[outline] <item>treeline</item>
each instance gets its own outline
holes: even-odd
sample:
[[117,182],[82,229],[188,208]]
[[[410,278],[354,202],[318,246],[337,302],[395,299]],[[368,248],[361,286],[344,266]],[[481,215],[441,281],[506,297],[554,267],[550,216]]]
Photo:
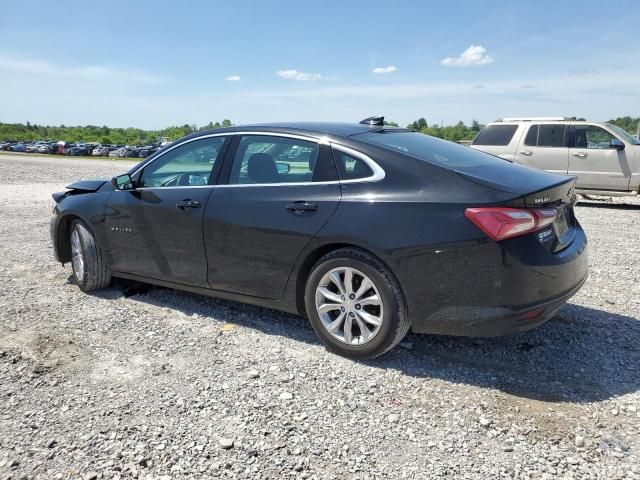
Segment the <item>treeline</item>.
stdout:
[[484,125],[480,124],[477,120],[473,120],[470,126],[461,121],[454,125],[445,126],[436,124],[429,125],[424,117],[419,119],[406,126],[408,128],[413,129],[428,135],[452,141],[472,140]]
[[[172,141],[194,132],[211,129],[229,127],[233,125],[229,118],[219,122],[210,122],[204,126],[190,125],[174,126],[159,130],[146,130],[134,128],[112,128],[105,126],[45,126],[28,123],[24,124],[16,124],[0,123],[0,140],[11,140],[27,142],[41,140],[62,140],[72,142],[97,142],[103,144],[143,145],[154,143],[159,137],[166,137]],[[420,118],[406,126],[407,127],[426,134],[452,141],[472,140],[484,125],[474,119],[469,126],[461,121],[454,125],[445,126],[437,124],[428,124],[425,118]],[[635,136],[640,118],[625,116],[607,121],[624,129]],[[385,122],[385,124],[397,126],[396,122]]]
[[623,117],[619,117],[615,119],[609,120],[608,123],[614,124],[625,130],[635,136],[638,132],[638,128],[640,121],[640,117],[635,118],[628,116]]
[[95,126],[91,125],[83,126],[45,126],[33,124],[16,124],[0,123],[0,140],[11,140],[27,142],[41,140],[62,140],[70,142],[95,142],[103,144],[140,145],[153,144],[159,137],[167,137],[172,141],[198,131],[232,126],[232,122],[226,119],[221,122],[210,122],[205,126],[190,125],[174,126],[159,130],[146,130],[134,128],[112,128],[105,126]]

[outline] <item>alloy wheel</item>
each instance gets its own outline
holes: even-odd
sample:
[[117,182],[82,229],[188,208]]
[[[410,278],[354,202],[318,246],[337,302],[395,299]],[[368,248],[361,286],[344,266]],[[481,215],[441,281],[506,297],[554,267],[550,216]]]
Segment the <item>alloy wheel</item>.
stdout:
[[82,281],[84,274],[84,260],[80,238],[80,235],[76,228],[74,229],[71,236],[71,243],[72,263],[74,272],[77,280]]
[[331,270],[324,275],[316,288],[315,301],[316,310],[322,324],[329,334],[341,342],[350,345],[362,345],[371,341],[379,332],[383,322],[383,302],[378,290],[372,280],[359,270],[349,267],[339,267]]

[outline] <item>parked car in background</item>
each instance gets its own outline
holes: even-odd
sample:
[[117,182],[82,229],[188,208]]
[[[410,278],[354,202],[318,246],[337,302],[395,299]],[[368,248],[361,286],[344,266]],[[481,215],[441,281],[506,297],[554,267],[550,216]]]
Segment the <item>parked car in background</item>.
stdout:
[[73,144],[69,142],[68,142],[61,141],[57,143],[57,151],[56,153],[60,155],[64,155],[65,153],[65,149],[70,148]]
[[25,145],[25,152],[30,153],[37,153],[42,143],[38,142],[34,142],[36,143],[29,143]]
[[75,282],[84,292],[106,287],[114,276],[270,307],[307,316],[319,338],[335,352],[351,358],[371,358],[385,353],[402,340],[409,328],[418,333],[488,336],[524,331],[546,322],[584,284],[588,269],[586,236],[575,216],[574,179],[508,162],[472,149],[405,129],[385,126],[381,116],[355,124],[318,123],[257,125],[201,132],[182,139],[111,181],[80,181],[53,195],[56,204],[50,226],[55,255],[60,262],[71,262]]
[[16,152],[26,152],[26,145],[22,143],[17,143],[10,145],[8,148],[9,151]]
[[576,188],[579,193],[585,193],[609,195],[637,195],[640,191],[640,140],[615,125],[588,121],[577,121],[559,117],[543,117],[541,118],[505,118],[487,125],[478,134],[473,141],[471,147],[524,165],[557,173],[573,175],[577,177]]
[[138,151],[138,157],[141,158],[145,158],[157,152],[161,147],[157,146],[142,146]]
[[54,142],[48,142],[44,143],[41,143],[36,151],[37,153],[46,154],[51,154],[56,153],[57,149],[57,144]]
[[108,156],[110,149],[110,147],[106,145],[100,145],[95,147],[91,153],[92,156]]

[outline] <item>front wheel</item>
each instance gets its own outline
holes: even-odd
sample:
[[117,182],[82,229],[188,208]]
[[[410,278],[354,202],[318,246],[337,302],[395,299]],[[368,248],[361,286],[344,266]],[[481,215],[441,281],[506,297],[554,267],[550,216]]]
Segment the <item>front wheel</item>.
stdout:
[[306,312],[317,335],[331,350],[343,356],[354,359],[363,359],[372,358],[384,354],[400,342],[406,334],[410,326],[403,294],[397,280],[384,264],[368,253],[354,248],[335,250],[321,258],[313,268],[306,283],[305,298]]
[[89,291],[103,288],[109,285],[111,280],[111,274],[109,269],[105,263],[102,252],[99,246],[96,242],[93,234],[85,223],[80,220],[74,220],[71,226],[71,236],[70,234],[72,268],[75,281],[79,288],[84,291]]

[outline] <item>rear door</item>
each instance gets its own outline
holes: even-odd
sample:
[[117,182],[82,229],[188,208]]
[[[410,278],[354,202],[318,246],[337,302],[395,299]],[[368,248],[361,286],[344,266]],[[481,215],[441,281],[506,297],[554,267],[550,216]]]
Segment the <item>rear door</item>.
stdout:
[[516,153],[516,162],[532,167],[548,171],[555,173],[566,174],[568,170],[569,153],[568,144],[568,126],[564,124],[533,123],[529,126],[521,141]]
[[212,136],[188,141],[169,150],[158,157],[134,175],[136,188],[131,190],[116,190],[108,200],[111,213],[106,218],[109,246],[110,263],[113,271],[128,273],[190,285],[207,286],[207,270],[202,225],[203,213],[212,192],[221,160],[229,140],[223,136]]
[[337,174],[328,145],[321,145],[313,138],[266,133],[262,134],[244,134],[236,138],[226,159],[220,181],[206,207],[204,217],[204,239],[208,263],[208,280],[211,287],[219,290],[275,300],[281,296],[293,266],[304,247],[331,217],[337,208],[341,195]]
[[625,150],[617,150],[611,146],[611,140],[616,138],[613,134],[596,125],[574,125],[573,130],[573,138],[569,154],[569,173],[578,177],[576,187],[584,189],[619,190],[628,190],[631,177],[630,163]]

